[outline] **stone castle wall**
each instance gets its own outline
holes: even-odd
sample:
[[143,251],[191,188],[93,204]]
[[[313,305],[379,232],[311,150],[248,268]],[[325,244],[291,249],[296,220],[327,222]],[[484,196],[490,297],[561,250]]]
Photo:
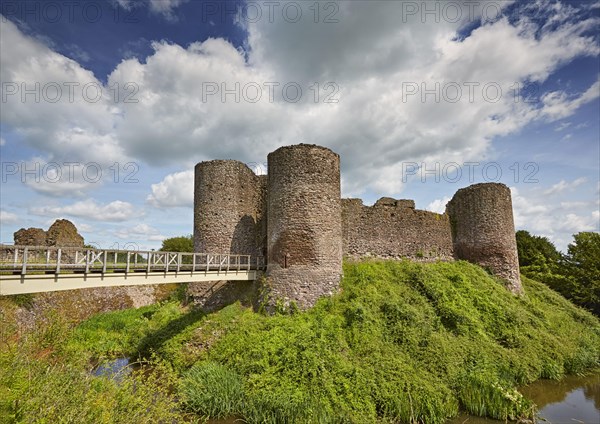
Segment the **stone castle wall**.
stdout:
[[381,198],[372,206],[364,206],[361,199],[342,199],[343,252],[346,256],[357,259],[366,256],[397,259],[402,258],[409,258],[421,260],[431,260],[435,259],[452,260],[454,255],[450,224],[448,215],[415,209],[414,200],[397,200],[389,198]]
[[319,297],[337,291],[342,271],[342,255],[357,258],[368,256],[387,258],[411,258],[419,260],[438,260],[465,259],[486,267],[506,281],[509,289],[515,293],[521,293],[510,190],[502,184],[478,184],[458,191],[443,214],[415,209],[414,201],[382,198],[372,206],[365,206],[360,199],[340,199],[340,157],[325,147],[301,144],[283,147],[268,155],[268,176],[257,176],[243,163],[229,160],[204,162],[196,165],[194,227],[195,248],[197,252],[250,254],[266,257],[271,302],[281,301],[285,304],[294,300],[301,308],[311,307]]
[[268,171],[267,264],[267,275],[272,280],[271,293],[273,298],[281,299],[285,302],[293,300],[302,308],[313,305],[319,297],[337,291],[342,269],[342,238],[340,184],[340,167],[339,156],[330,150],[319,146],[309,145],[283,147],[268,155]]
[[264,226],[266,184],[263,178],[255,175],[253,171],[241,162],[232,160],[216,160],[199,163],[195,168],[194,223],[194,241],[195,251],[202,252],[259,256],[263,255],[264,245],[264,237],[261,231]]
[[458,259],[464,259],[478,264],[487,268],[507,282],[507,288],[515,293],[522,293],[520,276],[510,189],[506,185],[495,183],[486,183],[473,185],[459,190],[448,204],[446,210],[450,217],[451,226],[453,237],[455,254]]
[[51,225],[47,231],[40,228],[30,228],[26,229],[22,228],[13,234],[14,245],[24,246],[53,247],[84,247],[84,238],[79,234],[77,229],[71,221],[64,219],[58,219]]
[[27,246],[46,246],[46,231],[40,228],[32,228],[34,227],[26,229],[22,228],[13,234],[14,245]]
[[84,247],[84,239],[78,232],[77,228],[71,221],[64,219],[58,219],[49,228],[46,233],[46,245],[54,247]]

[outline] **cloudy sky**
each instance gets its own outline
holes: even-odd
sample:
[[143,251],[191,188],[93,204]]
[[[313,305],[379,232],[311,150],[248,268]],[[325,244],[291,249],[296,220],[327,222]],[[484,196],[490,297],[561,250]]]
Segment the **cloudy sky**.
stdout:
[[280,146],[303,142],[325,145],[341,155],[343,196],[362,198],[368,204],[382,196],[415,199],[418,208],[440,211],[456,190],[476,182],[499,181],[512,187],[516,227],[549,237],[563,251],[577,231],[599,231],[600,164],[599,1],[549,1],[381,1],[264,2],[179,0],[11,1],[3,1],[0,22],[1,83],[0,148],[2,166],[0,242],[12,242],[12,233],[22,227],[45,227],[59,217],[74,221],[88,242],[103,248],[121,247],[159,248],[162,238],[192,233],[193,165],[207,159],[238,159],[259,172],[266,172],[266,155]]

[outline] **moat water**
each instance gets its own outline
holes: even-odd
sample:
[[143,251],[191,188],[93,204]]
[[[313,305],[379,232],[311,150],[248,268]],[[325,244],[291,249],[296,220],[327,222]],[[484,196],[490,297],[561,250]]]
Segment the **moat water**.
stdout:
[[[534,401],[538,408],[538,423],[559,424],[600,424],[600,372],[586,377],[569,376],[560,381],[546,380],[540,380],[529,385],[518,389],[526,397]],[[466,415],[462,415],[448,422],[451,424],[494,424],[504,422]]]
[[118,358],[108,361],[106,361],[98,365],[91,371],[94,376],[102,376],[106,377],[111,378],[118,382],[122,381],[124,377],[131,373],[134,368],[133,367],[129,358],[124,357]]
[[[533,400],[538,407],[538,422],[550,424],[600,424],[600,372],[584,377],[569,376],[560,381],[541,380],[520,388],[520,392],[529,399]],[[128,358],[119,358],[104,363],[93,370],[93,374],[97,376],[106,376],[120,380],[133,369]],[[495,420],[463,414],[449,421],[448,424],[498,424],[504,422]],[[243,423],[243,420],[232,418],[221,420],[209,420],[208,424],[224,424]]]

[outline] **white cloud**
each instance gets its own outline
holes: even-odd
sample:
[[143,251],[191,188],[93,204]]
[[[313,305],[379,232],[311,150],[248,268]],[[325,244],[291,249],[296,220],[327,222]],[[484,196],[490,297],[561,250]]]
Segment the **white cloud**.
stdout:
[[559,132],[562,131],[572,125],[571,124],[570,122],[561,122],[555,129],[555,131]]
[[194,170],[190,170],[167,175],[160,183],[152,184],[151,188],[152,192],[147,198],[146,201],[156,207],[179,207],[177,206],[189,207],[193,207],[194,183]]
[[565,210],[579,208],[584,208],[590,206],[590,202],[580,201],[567,201],[565,202],[560,202],[560,207]]
[[12,224],[18,222],[18,217],[16,214],[0,209],[0,222],[3,224]]
[[86,200],[74,203],[70,205],[62,206],[50,206],[34,207],[29,210],[31,214],[45,216],[52,216],[57,218],[62,215],[66,215],[100,221],[113,222],[125,221],[143,214],[139,211],[130,203],[117,200],[103,205],[98,203],[92,199],[86,199]]
[[[70,220],[75,226],[80,233],[83,232],[94,232],[95,228],[93,226],[83,222],[76,220],[70,219]],[[55,223],[56,219],[47,219],[44,223],[43,228],[48,228],[53,224]]]
[[150,0],[150,10],[156,13],[162,14],[168,17],[172,17],[173,10],[182,4],[189,0]]
[[125,240],[137,240],[156,241],[160,241],[164,240],[167,236],[161,235],[159,230],[144,223],[142,223],[137,225],[130,228],[124,228],[119,230],[114,233],[119,238]]
[[116,162],[108,164],[104,164],[93,161],[69,161],[51,160],[47,157],[34,157],[25,161],[19,161],[5,162],[3,168],[3,182],[13,182],[22,183],[38,193],[53,197],[84,197],[89,191],[100,187],[106,183],[127,183],[138,182],[136,176],[139,171],[140,165],[132,162]]
[[544,194],[549,195],[557,194],[572,190],[577,187],[585,183],[588,179],[581,177],[569,183],[564,180],[562,180],[558,183],[554,185],[550,188],[544,191]]
[[546,194],[547,190],[536,188],[528,189],[523,193],[515,187],[511,188],[514,217],[516,229],[526,229],[533,234],[547,237],[561,250],[566,250],[567,245],[572,242],[572,234],[584,231],[600,231],[598,205],[596,201],[578,201],[563,200],[571,192],[566,190],[561,198],[555,199]]
[[[105,165],[126,157],[114,134],[114,127],[118,119],[117,110],[112,102],[110,91],[99,82],[90,71],[84,69],[76,62],[51,50],[45,45],[33,38],[25,35],[9,20],[2,19],[0,26],[0,48],[4,56],[11,59],[3,61],[0,71],[0,79],[3,84],[3,106],[0,110],[0,122],[13,129],[21,140],[50,155],[50,160],[65,161],[95,161]],[[24,89],[30,90],[34,93],[25,95]]]
[[16,174],[10,176],[18,179],[31,189],[41,194],[53,197],[83,197],[89,189],[98,185],[101,180],[96,181],[96,174],[93,169],[89,170],[89,177],[87,182],[84,178],[83,167],[75,164],[64,166],[64,163],[52,162],[42,158],[32,158],[30,161],[17,162],[18,169]]
[[168,20],[175,20],[175,15],[173,14],[174,8],[175,9],[182,4],[187,2],[189,0],[142,0],[142,2],[137,1],[133,0],[116,0],[117,4],[127,10],[131,10],[133,8],[141,5],[146,4],[151,12],[162,15]]
[[[210,39],[183,47],[165,42],[153,43],[154,51],[146,60],[128,59],[120,63],[109,77],[108,85],[124,88],[128,82],[137,84],[136,103],[124,103],[125,89],[117,103],[108,94],[96,103],[63,100],[57,103],[24,104],[16,94],[0,112],[1,122],[13,128],[25,142],[48,154],[48,160],[93,160],[109,165],[128,156],[149,163],[190,167],[199,160],[232,158],[247,162],[263,162],[267,153],[282,145],[306,142],[324,145],[341,154],[344,197],[370,191],[377,195],[395,195],[402,191],[401,161],[449,162],[481,161],[489,152],[493,140],[519,131],[533,121],[552,121],[569,116],[582,105],[597,98],[598,82],[579,95],[560,91],[542,94],[542,105],[514,100],[515,87],[529,81],[542,83],[560,67],[578,57],[598,55],[600,48],[588,33],[597,27],[598,19],[572,21],[573,7],[545,7],[556,3],[538,2],[525,7],[542,10],[560,25],[542,27],[522,14],[513,21],[503,18],[480,26],[461,41],[456,36],[463,22],[454,23],[414,17],[399,25],[403,3],[395,2],[340,2],[337,24],[316,23],[310,18],[291,25],[278,13],[274,23],[265,18],[246,26],[249,36],[244,53],[224,39]],[[11,59],[1,69],[1,81],[56,82],[100,83],[91,72],[20,32],[12,22],[2,22],[2,52]],[[176,174],[153,186],[148,201],[158,207],[189,204],[189,199],[172,187]],[[202,99],[207,87],[198,81],[229,88],[262,85],[262,97],[255,103],[216,95]],[[292,81],[303,87],[303,99],[297,103],[282,101],[281,86]],[[421,91],[440,84],[441,100],[416,95],[407,97],[407,83]],[[326,82],[335,82],[339,87],[338,104],[323,103]],[[496,103],[482,96],[484,84],[497,84],[503,94]],[[171,11],[182,2],[148,3],[152,11]],[[462,96],[453,104],[442,87],[462,86]],[[280,83],[274,101],[270,101],[264,82]],[[314,104],[310,87],[320,83],[320,101]],[[478,83],[472,102],[466,83]],[[307,3],[303,12],[312,17]],[[31,57],[38,58],[32,67]],[[120,1],[127,8],[132,4]]]
[[6,144],[6,140],[2,137],[0,137],[0,147],[5,145]]
[[588,88],[584,93],[578,96],[569,96],[565,91],[556,91],[547,93],[540,98],[543,104],[541,113],[548,121],[552,122],[573,115],[577,109],[583,105],[592,101],[600,97],[600,81],[596,81],[593,85]]
[[[505,19],[478,28],[464,42],[453,40],[458,25],[414,22],[396,25],[402,9],[399,2],[379,3],[376,8],[361,2],[340,2],[340,23],[315,25],[309,18],[293,25],[281,20],[272,23],[265,19],[248,26],[249,36],[248,46],[250,66],[233,46],[223,40],[209,40],[184,48],[163,43],[154,43],[155,53],[143,64],[134,59],[123,62],[110,77],[115,82],[134,80],[144,87],[144,101],[135,105],[123,105],[127,118],[120,127],[120,136],[131,155],[153,162],[163,162],[178,158],[184,161],[211,158],[234,158],[246,161],[260,161],[267,153],[283,144],[293,144],[302,141],[323,144],[342,154],[344,195],[358,195],[366,189],[393,196],[402,190],[399,161],[482,159],[494,137],[518,131],[532,121],[566,114],[552,109],[574,110],[588,100],[589,95],[574,97],[564,96],[541,109],[525,102],[515,104],[510,87],[527,80],[543,81],[557,68],[575,57],[598,54],[598,46],[581,35],[591,24],[567,24],[537,36],[530,21],[513,26]],[[254,82],[276,81],[282,84],[293,81],[304,86],[306,99],[295,105],[278,100],[271,104],[265,96],[257,103],[222,101],[218,95],[203,103],[200,81],[226,83],[227,88]],[[499,84],[506,95],[496,103],[487,101],[479,94],[472,103],[463,84],[464,94],[458,103],[425,101],[418,94],[403,102],[403,83],[426,84],[427,88],[435,87],[435,83],[460,85],[470,81]],[[340,87],[338,104],[310,103],[308,85],[319,82],[335,81]]]
[[433,201],[429,204],[427,206],[425,209],[426,210],[442,214],[443,213],[445,212],[446,204],[452,199],[449,197],[445,197],[442,199],[437,199]]
[[559,223],[558,230],[568,231],[572,233],[576,233],[584,231],[592,231],[597,230],[597,226],[593,223],[594,213],[592,212],[591,216],[583,216],[572,213],[566,214],[563,221]]
[[94,227],[90,225],[85,223],[77,222],[78,223],[74,223],[74,224],[79,231],[80,232],[86,232],[90,233],[94,231]]

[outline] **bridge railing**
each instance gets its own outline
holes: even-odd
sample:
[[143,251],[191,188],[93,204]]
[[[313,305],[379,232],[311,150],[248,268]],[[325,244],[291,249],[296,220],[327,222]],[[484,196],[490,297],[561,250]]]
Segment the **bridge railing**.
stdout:
[[158,272],[245,271],[263,269],[265,265],[264,258],[247,255],[196,253],[149,251],[137,251],[91,249],[76,247],[60,247],[0,245],[0,272],[25,275],[29,273],[65,273],[152,272]]

